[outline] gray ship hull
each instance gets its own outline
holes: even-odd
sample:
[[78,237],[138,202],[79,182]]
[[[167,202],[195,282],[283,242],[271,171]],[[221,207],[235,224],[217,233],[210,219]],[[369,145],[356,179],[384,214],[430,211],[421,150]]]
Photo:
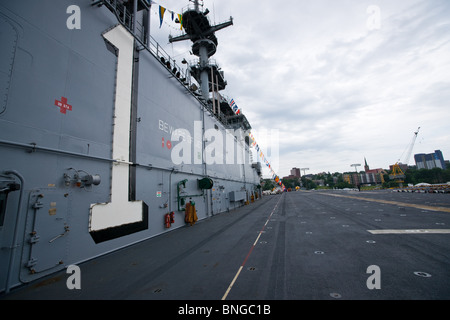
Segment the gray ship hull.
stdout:
[[[0,4],[0,145],[0,292],[37,279],[67,267],[184,226],[186,203],[193,203],[199,220],[239,207],[259,196],[260,167],[252,162],[247,132],[248,126],[231,125],[210,111],[207,106],[173,70],[166,65],[170,58],[165,56],[164,63],[156,46],[129,32],[126,19],[122,21],[105,6],[92,6],[92,1],[43,1],[22,0],[4,2]],[[81,28],[77,28],[76,11],[69,11],[74,3],[80,10]]]

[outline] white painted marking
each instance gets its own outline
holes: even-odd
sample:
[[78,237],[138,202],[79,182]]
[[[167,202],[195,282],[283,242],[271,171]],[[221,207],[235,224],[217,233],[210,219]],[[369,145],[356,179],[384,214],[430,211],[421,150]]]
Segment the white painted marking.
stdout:
[[257,246],[256,245],[262,233],[259,233],[259,234],[253,245],[253,246]]
[[[259,233],[257,238],[243,262],[235,276],[229,286],[221,300],[225,300],[237,279],[242,270],[245,265],[246,262],[252,251],[256,245],[262,233],[266,232],[262,230]],[[269,216],[267,220],[265,226],[267,223],[271,218],[277,208],[280,201],[282,197],[281,196],[278,200],[278,201]]]
[[238,271],[230,284],[227,290],[222,298],[222,300],[225,300],[234,284],[243,268],[243,266],[240,266],[239,270]]

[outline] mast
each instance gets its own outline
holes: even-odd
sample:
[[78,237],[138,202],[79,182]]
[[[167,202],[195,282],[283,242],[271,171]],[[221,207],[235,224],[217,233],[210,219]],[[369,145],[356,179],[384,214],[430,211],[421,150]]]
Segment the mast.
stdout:
[[212,84],[214,76],[218,76],[219,80],[218,84],[221,90],[225,88],[226,82],[223,78],[223,75],[219,72],[219,68],[215,65],[210,65],[209,58],[215,54],[217,49],[218,41],[215,35],[215,32],[232,25],[233,21],[231,16],[229,21],[214,26],[210,25],[209,19],[206,17],[210,10],[206,9],[203,13],[200,9],[198,0],[194,0],[194,9],[189,9],[182,14],[183,26],[186,34],[176,37],[169,36],[169,43],[186,40],[190,40],[193,42],[192,49],[193,54],[199,57],[199,63],[198,67],[192,71],[193,75],[200,84],[203,98],[207,101],[209,98],[209,92],[215,91]]
[[200,12],[199,9],[199,4],[198,0],[194,0],[194,10],[198,12]]

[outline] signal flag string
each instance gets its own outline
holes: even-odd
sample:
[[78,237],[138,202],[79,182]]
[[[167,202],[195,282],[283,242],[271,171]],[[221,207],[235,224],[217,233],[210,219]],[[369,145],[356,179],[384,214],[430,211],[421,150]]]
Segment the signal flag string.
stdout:
[[[286,189],[279,176],[276,174],[267,158],[262,151],[254,136],[251,132],[249,132],[249,136],[252,142],[250,147],[255,147],[256,150],[258,155],[266,166],[270,170],[272,178],[285,192],[285,188]],[[231,108],[236,115],[238,115],[241,113],[241,109],[239,108],[233,98],[230,102],[229,104]]]
[[158,5],[158,10],[160,21],[160,28],[161,28],[164,18],[165,12],[167,11],[171,13],[171,20],[174,21],[175,15],[177,16],[177,20],[175,20],[175,23],[179,23],[180,25],[180,30],[182,30],[183,26],[182,14],[179,14],[172,10],[170,10],[162,6],[155,1],[151,0],[150,3],[150,7],[153,3],[154,4]]

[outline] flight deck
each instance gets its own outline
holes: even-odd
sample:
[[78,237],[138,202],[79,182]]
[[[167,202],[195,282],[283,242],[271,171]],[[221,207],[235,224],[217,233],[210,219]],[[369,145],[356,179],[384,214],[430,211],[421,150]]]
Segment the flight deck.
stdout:
[[390,191],[330,191],[302,191],[266,196],[250,204],[133,245],[101,257],[79,264],[80,289],[68,289],[71,275],[65,270],[12,291],[2,299],[112,299],[177,300],[181,302],[192,300],[413,300],[450,300],[450,198],[448,194],[400,193]]

